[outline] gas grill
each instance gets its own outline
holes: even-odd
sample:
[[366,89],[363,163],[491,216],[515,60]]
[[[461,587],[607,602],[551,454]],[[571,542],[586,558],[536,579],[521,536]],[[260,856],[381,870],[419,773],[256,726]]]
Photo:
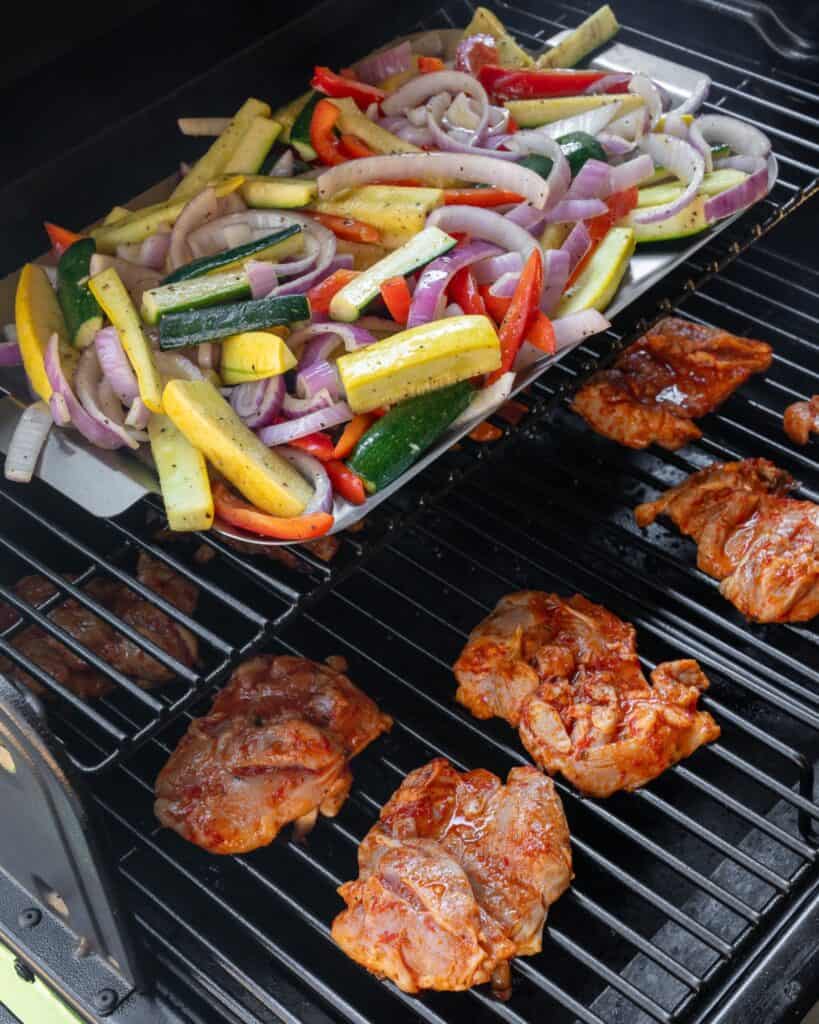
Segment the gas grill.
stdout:
[[[466,439],[377,509],[327,563],[306,548],[290,548],[285,561],[240,553],[215,535],[171,540],[163,533],[161,503],[149,498],[114,520],[94,519],[37,481],[23,488],[0,480],[0,599],[20,611],[23,620],[0,635],[0,653],[34,676],[49,695],[41,703],[0,678],[0,777],[6,813],[0,844],[0,938],[0,996],[27,985],[25,1024],[63,1020],[45,985],[84,1019],[130,1022],[416,1022],[651,1024],[799,1021],[819,997],[819,637],[816,624],[750,625],[718,594],[715,582],[696,568],[694,546],[661,524],[639,532],[632,508],[710,461],[764,455],[795,475],[803,497],[819,502],[817,446],[796,450],[781,431],[784,406],[819,392],[819,271],[811,265],[819,174],[819,51],[764,6],[686,2],[656,14],[635,1],[617,0],[622,42],[703,70],[715,80],[706,108],[737,114],[770,133],[781,174],[772,193],[618,318],[606,334],[589,340],[526,391],[516,425],[495,417],[503,437],[484,446]],[[334,888],[356,874],[356,847],[406,773],[438,754],[462,768],[484,767],[502,776],[526,759],[513,731],[501,721],[478,722],[454,702],[453,664],[469,631],[506,592],[526,588],[585,594],[635,625],[645,672],[661,661],[694,656],[712,682],[701,703],[722,726],[722,737],[638,792],[592,801],[557,778],[572,836],[576,881],[549,913],[542,954],[513,961],[513,997],[504,1004],[482,990],[411,997],[360,970],[333,944],[328,927],[341,905]],[[351,678],[396,720],[392,731],[354,760],[354,789],[338,818],[321,820],[304,842],[285,832],[270,846],[243,857],[216,858],[160,828],[152,813],[154,778],[182,734],[238,662],[257,650],[348,658]],[[320,6],[106,133],[104,148],[146,143],[139,169],[100,183],[102,195],[72,188],[91,167],[101,140],[55,159],[59,187],[44,168],[0,189],[0,203],[10,219],[1,254],[7,270],[34,253],[39,210],[90,220],[122,195],[166,174],[175,115],[219,111],[253,91],[277,101],[297,92],[314,60],[340,61],[404,30],[466,24],[472,9],[457,1],[385,12],[363,2]],[[668,312],[773,343],[775,362],[702,422],[703,439],[679,452],[631,452],[592,434],[564,403],[579,382]],[[174,683],[146,692],[89,653],[45,616],[66,595],[76,598],[174,672]],[[120,580],[196,634],[202,657],[195,669],[182,666],[95,602],[81,587],[94,577]],[[115,687],[101,700],[83,702],[15,650],[12,636],[33,621],[108,676]],[[537,50],[555,32],[578,23],[595,4],[525,0],[491,5],[525,45]],[[138,553],[158,558],[200,588],[198,612],[189,619],[135,580]],[[15,596],[13,582],[30,572],[46,576],[59,590],[37,609]]]

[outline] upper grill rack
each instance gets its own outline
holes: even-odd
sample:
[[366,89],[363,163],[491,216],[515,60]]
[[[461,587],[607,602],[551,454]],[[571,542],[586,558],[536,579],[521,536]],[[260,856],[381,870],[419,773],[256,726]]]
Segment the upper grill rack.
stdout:
[[[335,585],[383,543],[402,520],[478,466],[485,455],[497,454],[507,446],[500,441],[492,454],[468,442],[421,476],[370,517],[362,533],[345,535],[330,565],[307,549],[290,549],[275,556],[287,563],[236,552],[215,536],[166,544],[157,538],[159,509],[149,500],[116,521],[95,521],[78,510],[55,507],[53,493],[38,483],[25,488],[1,482],[0,497],[5,513],[0,546],[7,555],[0,597],[15,608],[22,620],[0,635],[0,652],[35,677],[47,692],[51,725],[80,769],[93,772],[109,766],[152,737],[202,693],[226,678],[233,664],[275,635],[292,616]],[[681,34],[676,45],[627,27],[622,32],[623,42],[652,49],[662,56],[701,67],[716,80],[708,105],[763,124],[773,137],[782,175],[771,195],[701,251],[673,277],[644,298],[638,309],[654,319],[661,296],[677,285],[689,291],[719,271],[800,206],[817,190],[818,145],[808,129],[819,124],[819,94],[809,83],[766,76],[756,69],[744,70],[730,59],[698,54]],[[28,661],[11,645],[14,635],[32,621],[57,634],[45,616],[55,603],[71,595],[176,673],[174,684],[148,692],[115,672],[64,633],[57,637],[111,679],[115,689],[101,701],[84,702]],[[194,581],[201,590],[200,609],[186,625],[198,638],[202,660],[193,670],[172,662],[164,653],[91,600],[81,587],[94,577],[116,578],[151,600],[157,600],[136,582],[134,570],[138,552],[148,552]],[[572,387],[578,375],[635,335],[615,330],[576,353],[547,376],[525,400],[530,411],[517,428],[504,425],[507,441],[549,414],[560,385]],[[567,5],[553,4],[536,15],[520,6],[502,5],[497,9],[507,25],[533,48],[585,12]],[[809,373],[798,373],[804,344],[797,341],[791,368],[782,364],[783,376],[771,373],[769,407],[778,409],[788,395],[803,395]],[[40,609],[32,609],[9,588],[20,576],[34,572],[47,576],[60,590]],[[736,284],[733,276],[715,288],[731,288],[735,308],[782,275],[783,267],[755,266],[749,284]],[[460,2],[429,15],[424,26],[467,23],[472,10]],[[78,742],[74,724],[91,731],[96,748]],[[794,337],[810,322],[810,314],[795,314]],[[164,603],[162,609],[180,622],[180,614]],[[800,467],[810,456],[795,456]],[[213,557],[206,561],[200,542]]]

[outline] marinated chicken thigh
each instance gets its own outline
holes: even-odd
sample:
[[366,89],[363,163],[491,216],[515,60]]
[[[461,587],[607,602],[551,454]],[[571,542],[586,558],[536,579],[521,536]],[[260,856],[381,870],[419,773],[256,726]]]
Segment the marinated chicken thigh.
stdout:
[[[154,658],[73,598],[66,598],[48,613],[48,618],[108,664],[146,688],[170,681],[174,674]],[[115,579],[94,578],[82,587],[94,600],[184,665],[191,666],[196,662],[198,650],[196,637],[161,610]],[[109,692],[114,685],[107,677],[37,625],[30,625],[13,637],[12,645],[61,684],[82,697],[99,697]],[[161,563],[142,553],[138,562],[136,579],[189,616],[195,609],[198,596],[197,588]],[[31,605],[38,606],[58,593],[53,584],[42,576],[26,576],[15,584],[14,591]],[[36,679],[6,659],[0,659],[0,668],[41,696],[49,693]],[[8,605],[0,605],[0,629],[7,629],[20,619],[16,610]]]
[[666,317],[619,355],[613,366],[594,374],[575,396],[572,407],[597,432],[628,447],[644,448],[653,442],[673,451],[701,436],[701,431],[692,421],[714,410],[753,374],[768,369],[772,359],[772,349],[768,344],[674,317]]
[[391,720],[339,670],[301,658],[286,656],[260,656],[247,661],[234,672],[227,686],[218,694],[208,715],[193,720],[156,780],[156,818],[188,840],[214,853],[244,853],[270,843],[285,824],[297,820],[309,828],[317,812],[333,817],[343,805],[353,780],[348,761],[391,726]]
[[697,710],[698,696],[709,684],[695,660],[684,660],[659,665],[652,674],[650,686],[639,665],[634,628],[600,606],[579,595],[568,597],[531,591],[507,595],[473,632],[454,669],[459,686],[455,698],[479,718],[502,717],[518,729],[523,745],[542,768],[552,774],[560,772],[586,794],[603,798],[620,789],[633,790],[719,735],[719,728],[708,713]]
[[714,465],[697,472],[653,502],[638,506],[634,511],[638,526],[646,527],[662,514],[672,519],[682,533],[692,537],[698,545],[697,566],[720,582],[720,592],[749,618],[759,622],[806,621],[819,614],[819,505],[786,496],[794,483],[790,475],[762,458]]
[[795,402],[786,408],[783,419],[784,431],[795,444],[806,445],[810,439],[811,434],[819,432],[819,394],[806,401]]
[[348,906],[333,923],[333,936],[346,953],[373,972],[388,976],[404,991],[416,992],[422,989],[461,990],[490,980],[501,993],[509,988],[508,962],[513,956],[539,952],[548,908],[571,883],[572,867],[569,834],[561,803],[550,780],[531,767],[512,768],[506,784],[485,769],[460,773],[441,757],[409,774],[381,811],[380,819],[359,846],[359,878],[338,889]]

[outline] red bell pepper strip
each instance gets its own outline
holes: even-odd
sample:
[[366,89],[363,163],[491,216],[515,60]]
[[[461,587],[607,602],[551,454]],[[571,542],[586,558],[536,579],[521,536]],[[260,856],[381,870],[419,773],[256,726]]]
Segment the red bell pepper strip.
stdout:
[[461,268],[453,277],[448,288],[448,295],[450,300],[458,304],[466,315],[487,315],[485,303],[469,266]]
[[373,413],[355,414],[352,420],[347,423],[333,450],[332,456],[333,460],[341,460],[350,455],[363,435],[378,417]]
[[564,290],[572,286],[586,267],[594,252],[611,228],[636,208],[639,200],[638,188],[634,187],[610,195],[606,200],[607,212],[589,220],[587,226],[591,240],[591,244],[585,255],[579,262],[568,279]]
[[495,39],[490,34],[476,34],[463,39],[457,46],[454,66],[456,70],[477,76],[480,68],[487,64],[498,65],[499,55]]
[[326,463],[324,467],[327,472],[335,491],[349,502],[358,505],[363,504],[367,496],[363,482],[359,476],[344,463],[338,460],[333,460]]
[[382,284],[380,290],[381,296],[393,320],[402,325],[406,325],[408,319],[411,302],[411,295],[405,277],[399,276],[390,279]]
[[445,68],[444,62],[440,58],[432,56],[425,56],[421,55],[417,59],[419,73],[424,74],[439,71]]
[[528,258],[521,273],[518,283],[500,327],[499,334],[501,349],[501,366],[487,377],[487,384],[492,384],[504,373],[511,369],[518,351],[525,337],[527,326],[533,314],[538,310],[543,284],[543,262],[540,250],[535,248]]
[[556,341],[555,332],[551,321],[539,308],[531,318],[526,329],[525,337],[528,342],[540,350],[548,354],[553,354],[556,350]]
[[488,421],[483,421],[476,426],[468,435],[472,441],[480,443],[487,443],[499,439],[503,433],[502,429],[492,424]]
[[66,250],[75,242],[87,237],[55,224],[50,222],[44,222],[44,226],[55,254],[59,258]]
[[480,68],[477,74],[478,79],[493,99],[502,100],[529,99],[581,95],[592,85],[605,76],[607,72],[586,70],[580,71],[557,69],[511,69],[502,67],[496,64],[486,64]]
[[212,491],[216,516],[224,522],[256,534],[277,539],[294,541],[311,540],[324,535],[333,527],[334,517],[327,513],[318,513],[293,517],[279,517],[268,514],[257,509],[234,494],[220,481],[212,483]]
[[317,212],[309,210],[305,212],[315,220],[329,229],[339,238],[351,241],[367,243],[380,243],[381,235],[377,228],[354,219],[336,215]]
[[352,134],[342,134],[340,140],[340,146],[343,153],[350,159],[354,159],[375,156],[376,154],[359,138]]
[[328,100],[323,99],[318,102],[314,110],[310,125],[310,141],[321,163],[328,165],[337,165],[347,161],[347,157],[341,152],[338,139],[335,133],[335,126],[340,116],[340,110]]
[[296,439],[287,443],[294,447],[298,448],[322,462],[328,461],[334,457],[334,446],[332,441],[328,434],[320,431]]
[[479,292],[484,301],[488,315],[498,324],[502,322],[511,303],[511,298],[497,296],[492,293],[489,284],[479,286]]
[[465,205],[483,207],[493,207],[501,205],[523,203],[524,197],[519,194],[509,190],[488,187],[488,188],[444,189],[444,205]]
[[317,313],[328,313],[331,301],[335,294],[358,275],[358,271],[344,268],[340,268],[328,277],[308,290],[307,296],[312,312]]
[[314,74],[311,84],[312,88],[329,96],[337,98],[351,97],[360,109],[365,111],[374,102],[379,103],[386,97],[384,91],[370,85],[344,77],[335,73],[327,67],[317,66],[314,70]]

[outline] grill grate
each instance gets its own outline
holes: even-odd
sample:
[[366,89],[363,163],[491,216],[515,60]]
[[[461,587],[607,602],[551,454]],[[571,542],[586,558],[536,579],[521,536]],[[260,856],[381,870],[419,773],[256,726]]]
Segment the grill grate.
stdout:
[[[33,673],[54,698],[47,704],[50,723],[76,765],[91,774],[142,940],[178,979],[187,979],[237,1019],[336,1021],[476,1021],[629,1022],[709,1021],[727,988],[818,886],[819,795],[814,777],[819,719],[819,631],[812,625],[764,627],[746,624],[695,566],[691,544],[660,525],[640,534],[632,524],[631,508],[710,460],[763,454],[796,474],[805,497],[819,498],[816,448],[794,451],[781,432],[781,412],[790,401],[818,392],[812,304],[819,274],[760,239],[809,199],[817,187],[819,90],[789,74],[773,77],[729,54],[703,54],[677,11],[669,11],[668,39],[625,27],[621,41],[706,70],[716,81],[708,105],[764,124],[774,138],[782,176],[770,197],[705,248],[603,336],[577,350],[523,396],[528,412],[491,447],[465,441],[372,515],[362,532],[345,536],[331,564],[305,549],[290,552],[287,565],[247,556],[214,537],[164,542],[159,508],[149,501],[115,521],[102,522],[57,505],[46,487],[0,484],[3,600],[53,632],[45,614],[68,594],[125,630],[80,589],[92,578],[114,578],[140,592],[134,573],[138,552],[146,551],[197,584],[201,595],[195,621],[185,622],[199,639],[202,662],[171,685],[146,693],[122,677],[104,700],[84,704],[21,658],[10,644],[21,624],[0,635],[0,652]],[[722,739],[635,794],[592,802],[558,779],[572,834],[577,882],[551,911],[540,956],[516,961],[514,994],[508,1005],[491,1001],[482,991],[412,999],[361,972],[332,945],[327,927],[340,906],[334,887],[355,874],[355,847],[405,773],[439,753],[464,767],[484,766],[502,775],[525,759],[514,732],[501,722],[478,722],[454,704],[451,668],[469,630],[505,592],[522,587],[584,592],[635,624],[644,670],[676,657],[697,657],[713,684],[703,703],[723,726]],[[356,760],[354,790],[337,820],[322,820],[303,846],[283,836],[270,847],[243,858],[212,858],[158,828],[151,809],[153,779],[189,721],[236,662],[262,647],[318,658],[343,653],[355,681],[397,719],[393,732]],[[561,403],[583,374],[633,339],[663,309],[773,342],[774,365],[703,422],[705,438],[682,453],[628,452],[591,434]],[[495,5],[506,23],[534,47],[587,10],[549,0],[533,12],[519,5]],[[47,576],[60,591],[36,611],[15,598],[9,585],[30,571]],[[470,9],[458,2],[427,18],[428,25],[466,23]]]

